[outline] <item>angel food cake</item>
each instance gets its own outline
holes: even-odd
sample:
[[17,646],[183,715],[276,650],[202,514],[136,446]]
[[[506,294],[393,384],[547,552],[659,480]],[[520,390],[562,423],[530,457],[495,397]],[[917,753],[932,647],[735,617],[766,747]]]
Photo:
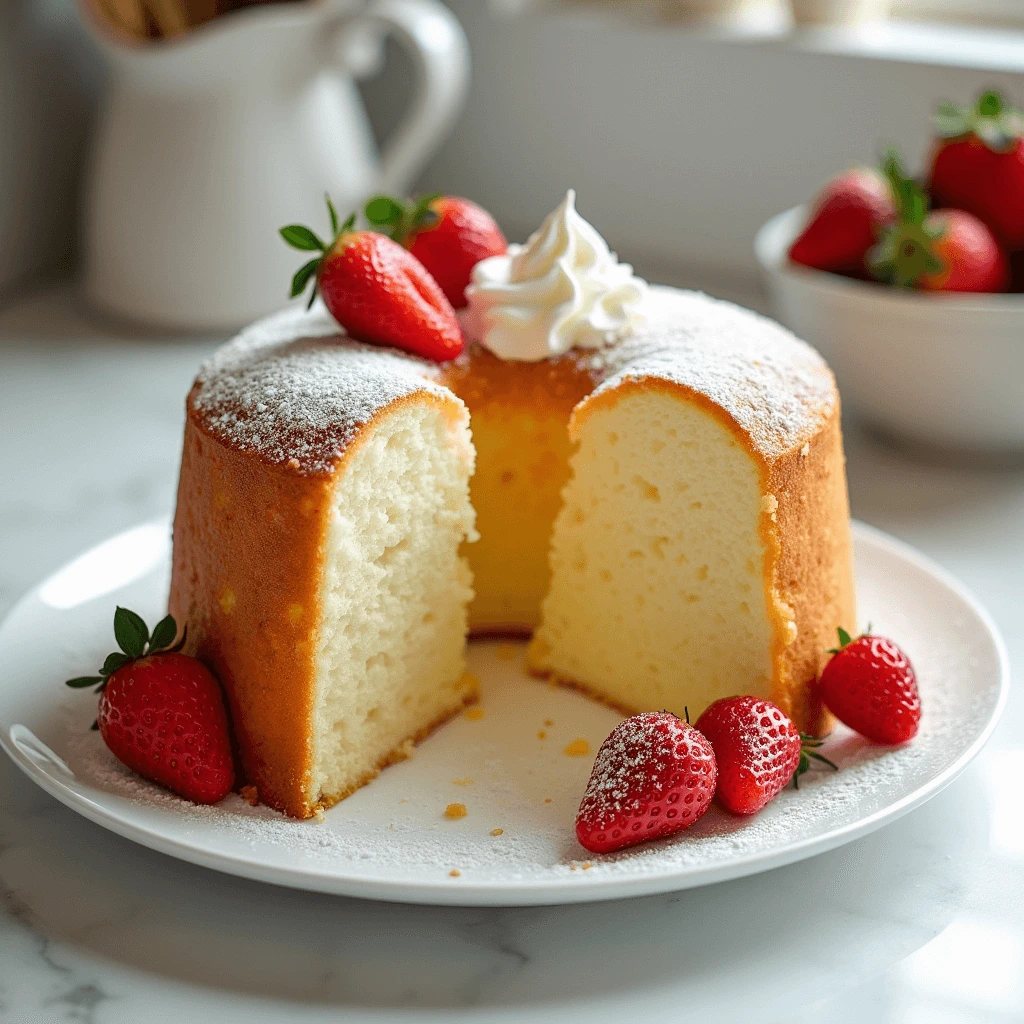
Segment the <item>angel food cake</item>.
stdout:
[[349,340],[324,311],[288,311],[247,329],[204,365],[190,394],[174,535],[171,612],[188,625],[191,650],[215,669],[226,691],[243,771],[264,802],[302,818],[347,796],[477,695],[477,681],[464,671],[467,635],[530,635],[530,671],[581,689],[627,713],[665,709],[694,717],[719,697],[742,692],[771,698],[807,733],[829,727],[812,685],[838,626],[854,623],[850,530],[837,392],[831,373],[817,353],[769,319],[700,294],[645,286],[576,212],[571,192],[525,245],[477,264],[461,321],[469,345],[461,356],[444,364]]

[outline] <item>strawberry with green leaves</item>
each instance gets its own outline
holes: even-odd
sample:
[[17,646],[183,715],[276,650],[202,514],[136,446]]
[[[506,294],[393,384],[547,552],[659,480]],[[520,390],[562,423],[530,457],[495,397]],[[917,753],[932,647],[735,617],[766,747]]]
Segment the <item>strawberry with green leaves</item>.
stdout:
[[498,225],[488,212],[470,201],[459,197],[431,194],[409,203],[390,196],[376,196],[365,205],[364,213],[368,222],[403,246],[424,265],[440,286],[455,310],[466,306],[465,290],[470,282],[473,268],[480,260],[507,253],[507,242]]
[[928,291],[967,292],[1004,292],[1009,285],[1009,268],[1006,255],[995,237],[982,221],[964,210],[946,209],[929,212],[929,199],[919,183],[908,177],[897,160],[886,166],[893,191],[897,198],[898,218],[885,232],[870,256],[871,267],[876,278],[900,288],[915,288]]
[[1024,113],[1007,104],[997,91],[984,92],[971,108],[949,103],[942,104],[933,118],[937,139],[931,158],[929,188],[935,205],[964,210],[981,220],[1009,251],[1024,249]]
[[369,343],[392,346],[426,358],[444,362],[461,354],[465,343],[454,311],[437,282],[418,259],[383,233],[355,229],[355,214],[341,224],[330,197],[326,198],[331,221],[332,240],[324,242],[313,230],[300,225],[289,225],[279,230],[284,240],[295,249],[319,254],[302,266],[293,277],[290,296],[297,297],[313,282],[310,306],[319,292],[331,314],[352,338]]
[[185,633],[176,644],[177,625],[169,614],[150,632],[140,615],[119,606],[114,615],[114,633],[120,650],[108,655],[97,675],[69,679],[67,685],[74,688],[95,688],[100,695],[96,725],[109,749],[130,769],[196,803],[215,803],[231,792],[235,777],[228,720],[220,687],[208,669],[199,661],[181,654]]
[[838,629],[840,647],[833,650],[833,656],[823,669],[818,684],[821,697],[827,708],[843,723],[866,738],[880,744],[901,744],[909,741],[917,734],[921,716],[921,701],[915,672],[906,654],[891,640],[868,633],[853,639],[844,629]]

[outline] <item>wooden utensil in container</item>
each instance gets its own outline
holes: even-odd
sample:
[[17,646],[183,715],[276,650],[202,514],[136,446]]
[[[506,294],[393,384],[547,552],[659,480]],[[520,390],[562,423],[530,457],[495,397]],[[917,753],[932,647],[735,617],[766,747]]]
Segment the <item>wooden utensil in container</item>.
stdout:
[[140,40],[166,39],[177,37],[200,25],[213,20],[219,16],[267,0],[92,0],[94,10],[107,27],[118,33]]

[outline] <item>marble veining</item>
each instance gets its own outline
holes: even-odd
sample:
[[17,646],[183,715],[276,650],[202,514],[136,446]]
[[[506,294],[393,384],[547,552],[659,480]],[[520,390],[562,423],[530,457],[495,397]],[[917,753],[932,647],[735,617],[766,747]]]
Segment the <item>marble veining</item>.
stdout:
[[[1024,767],[1024,700],[1016,691],[991,746],[960,780],[920,810],[849,846],[771,873],[686,892],[604,904],[501,910],[413,907],[329,897],[266,886],[194,867],[135,846],[62,808],[0,757],[0,1022],[14,1024],[204,1022],[298,1024],[326,1021],[595,1021],[708,1019],[724,1024],[803,1020],[1002,1024],[1024,1019],[1024,839],[1018,791],[1004,780]],[[64,292],[38,294],[0,313],[0,613],[44,575],[98,540],[168,511],[173,500],[184,393],[215,340],[145,338],[94,325]],[[946,465],[914,460],[849,431],[849,464],[854,513],[924,549],[973,587],[1003,628],[1014,664],[1024,652],[1018,593],[1024,558],[1024,471],[1014,466]]]

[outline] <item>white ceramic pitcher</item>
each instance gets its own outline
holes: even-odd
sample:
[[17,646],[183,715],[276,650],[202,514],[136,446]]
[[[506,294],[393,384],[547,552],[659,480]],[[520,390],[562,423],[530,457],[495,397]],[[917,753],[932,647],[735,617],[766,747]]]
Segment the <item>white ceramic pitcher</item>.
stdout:
[[[110,60],[112,79],[98,125],[86,195],[84,290],[89,301],[106,312],[163,327],[197,330],[233,328],[284,305],[298,256],[281,241],[277,229],[287,223],[306,223],[322,234],[327,228],[324,193],[329,191],[343,217],[374,191],[403,192],[448,132],[465,97],[469,66],[467,42],[455,17],[437,0],[306,0],[300,3],[257,5],[226,16],[171,41],[135,44],[112,36],[95,17],[85,19]],[[408,50],[416,69],[412,106],[379,155],[353,77],[371,71],[389,32]]]

